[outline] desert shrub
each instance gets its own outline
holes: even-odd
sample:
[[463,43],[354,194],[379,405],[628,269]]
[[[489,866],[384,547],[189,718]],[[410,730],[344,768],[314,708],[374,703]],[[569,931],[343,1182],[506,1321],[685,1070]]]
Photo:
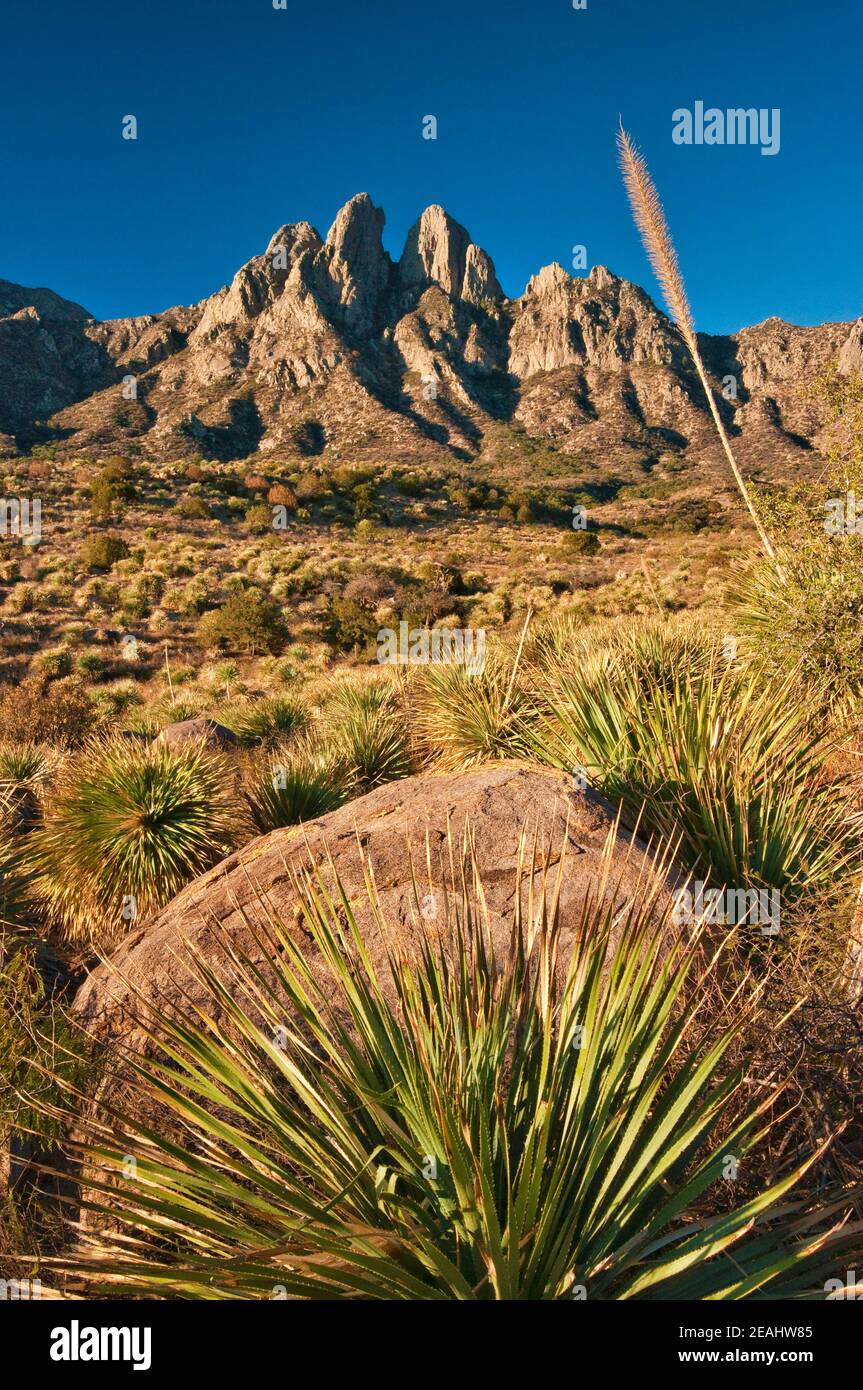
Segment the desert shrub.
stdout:
[[283,506],[289,511],[295,511],[298,504],[298,498],[294,489],[282,484],[275,484],[268,490],[267,499],[270,506]]
[[642,813],[647,827],[679,842],[682,861],[719,887],[776,887],[791,898],[805,888],[838,882],[852,855],[847,803],[841,788],[825,771],[831,744],[823,718],[793,677],[773,683],[751,662],[743,668],[725,660],[720,645],[708,637],[665,635],[661,624],[644,624],[604,648],[581,644],[558,667],[550,666],[543,686],[550,716],[526,729],[526,739],[538,756],[570,771],[581,768],[589,782],[625,805],[633,817]]
[[37,821],[40,811],[40,798],[45,787],[58,768],[59,756],[50,747],[30,742],[0,743],[0,839],[3,833],[28,829]]
[[498,655],[486,658],[483,671],[472,671],[468,665],[451,662],[433,663],[418,672],[411,686],[411,724],[420,752],[425,759],[447,770],[469,767],[486,761],[522,755],[525,750],[523,727],[531,720],[534,702],[513,662]]
[[103,460],[102,466],[99,477],[108,482],[120,486],[133,484],[138,471],[133,463],[128,459],[115,455]]
[[592,530],[585,529],[581,530],[570,530],[563,533],[560,540],[560,547],[566,554],[590,556],[598,553],[600,549],[600,542],[597,533]]
[[232,716],[224,715],[228,724],[244,744],[272,743],[298,732],[308,725],[309,713],[305,705],[299,700],[282,697],[274,697],[256,703],[240,710]]
[[335,595],[330,598],[322,626],[323,636],[330,645],[342,651],[360,651],[368,648],[376,635],[379,625],[372,610],[368,605],[342,595]]
[[337,808],[347,799],[351,788],[349,776],[337,752],[331,748],[317,747],[306,741],[296,741],[287,746],[275,749],[264,758],[256,760],[246,774],[245,793],[255,827],[262,833],[312,820]]
[[204,499],[196,496],[186,496],[176,506],[176,514],[186,520],[206,520],[210,518],[210,508]]
[[356,523],[364,519],[372,519],[376,516],[375,488],[371,482],[363,482],[356,485],[353,489],[352,498],[353,516]]
[[103,469],[90,486],[90,511],[93,518],[99,521],[108,521],[121,517],[125,504],[135,499],[134,473],[130,466],[120,461],[116,461]]
[[815,384],[814,393],[825,401],[833,428],[841,430],[838,442],[829,448],[827,472],[819,480],[760,495],[755,501],[762,521],[772,535],[779,563],[758,559],[732,587],[736,629],[754,640],[761,655],[775,671],[799,669],[805,679],[835,701],[859,701],[863,690],[863,509],[858,498],[863,499],[863,377],[853,376],[828,375]]
[[33,662],[34,669],[47,679],[54,680],[69,676],[72,670],[72,654],[64,648],[42,650],[34,657]]
[[99,716],[91,697],[80,683],[72,677],[50,682],[43,676],[33,674],[16,686],[0,686],[0,740],[8,742],[47,742],[70,748],[78,746],[99,724]]
[[361,686],[345,685],[338,688],[329,701],[324,716],[324,727],[334,748],[355,785],[363,790],[409,775],[411,768],[410,751],[403,710],[394,691],[381,681]]
[[296,494],[299,503],[304,504],[320,500],[328,494],[328,489],[323,480],[313,473],[303,473],[298,480],[296,487]]
[[273,528],[273,513],[271,507],[265,503],[255,503],[246,510],[244,520],[247,527],[253,534],[264,535]]
[[81,557],[83,566],[89,570],[110,570],[114,564],[129,557],[130,553],[129,547],[122,537],[108,533],[90,536],[82,549]]
[[125,713],[130,709],[142,704],[142,696],[140,691],[134,683],[116,684],[99,691],[96,700],[98,707],[105,710],[107,716],[111,719]]
[[686,497],[671,504],[665,514],[664,524],[682,532],[696,534],[709,528],[716,528],[725,524],[725,516],[721,508],[708,500]]
[[253,654],[264,652],[279,652],[287,637],[287,630],[279,606],[254,589],[244,589],[232,594],[219,608],[204,614],[198,625],[198,640],[205,649],[243,651]]
[[80,674],[92,680],[98,679],[105,673],[107,666],[105,658],[96,651],[86,651],[79,654],[75,661],[76,668]]
[[109,942],[133,922],[163,906],[184,885],[227,854],[244,832],[245,820],[232,776],[224,760],[197,744],[176,748],[119,740],[87,746],[65,769],[63,781],[46,803],[44,823],[27,838],[26,864],[33,876],[34,894],[49,923],[70,940]]
[[251,492],[261,492],[266,490],[269,486],[269,481],[266,476],[258,473],[249,473],[244,480],[245,489]]
[[[382,970],[369,959],[352,896],[337,878],[334,892],[310,874],[298,878],[304,941],[290,924],[269,920],[258,931],[266,973],[214,922],[218,949],[233,962],[230,987],[190,954],[187,962],[206,998],[199,1014],[157,1012],[156,1031],[165,1043],[123,1073],[122,1097],[105,1114],[99,1104],[75,1121],[85,1157],[105,1180],[88,1205],[118,1219],[94,1223],[88,1240],[54,1262],[88,1291],[191,1299],[314,1299],[524,1301],[739,1298],[817,1292],[858,1240],[851,1195],[826,1193],[813,1211],[793,1191],[811,1160],[814,1143],[749,1200],[734,1196],[710,1211],[730,1151],[746,1165],[773,1137],[766,1107],[782,1098],[775,1078],[751,1101],[745,1067],[728,1066],[728,1056],[753,1008],[753,990],[704,1020],[704,996],[719,986],[720,968],[696,935],[673,933],[643,895],[621,914],[613,898],[589,896],[572,926],[572,957],[565,961],[552,882],[535,895],[527,920],[514,905],[508,944],[495,950],[475,852],[451,841],[452,874],[442,901],[439,934],[406,951],[404,924],[387,919],[370,883],[367,891],[377,930],[394,946]],[[309,951],[327,972],[325,990],[309,969]],[[511,902],[523,902],[523,883],[514,881]]]
[[36,1166],[63,1130],[54,1108],[63,1105],[69,1087],[95,1087],[97,1072],[85,1034],[71,1022],[64,1006],[61,980],[47,982],[40,967],[40,952],[29,931],[0,946],[0,1058],[0,1144],[8,1155],[28,1156],[15,1184],[0,1196],[0,1268],[4,1277],[32,1277],[34,1256],[24,1254],[63,1239],[62,1221],[58,1217],[55,1203],[44,1205],[37,1200],[46,1187],[56,1196],[56,1186],[50,1178],[45,1185]]
[[408,471],[399,475],[396,480],[396,485],[399,491],[407,497],[420,498],[429,490],[429,480],[420,473]]
[[863,688],[863,536],[850,535],[815,544],[780,549],[781,573],[767,563],[757,563],[735,587],[735,625],[742,635],[752,638],[760,652],[774,669],[785,670],[798,667],[806,680],[837,699],[849,697],[859,701]]

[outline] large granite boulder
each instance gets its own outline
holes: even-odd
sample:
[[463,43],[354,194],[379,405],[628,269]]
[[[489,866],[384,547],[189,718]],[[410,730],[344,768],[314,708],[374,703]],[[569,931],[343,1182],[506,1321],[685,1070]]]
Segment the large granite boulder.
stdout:
[[[481,870],[495,950],[504,952],[510,937],[519,853],[528,869],[520,890],[527,905],[529,877],[539,886],[544,861],[552,865],[552,881],[563,854],[560,902],[562,957],[568,957],[586,893],[603,894],[620,906],[651,893],[664,901],[670,889],[644,847],[616,826],[613,808],[595,792],[575,790],[569,777],[546,769],[503,763],[454,774],[418,776],[388,784],[304,826],[278,830],[256,839],[188,886],[158,914],[136,927],[108,962],[96,968],[77,993],[75,1013],[99,1037],[122,1036],[125,1045],[144,1043],[133,1022],[147,1000],[187,1009],[204,991],[183,962],[190,944],[221,972],[229,970],[224,941],[260,959],[254,928],[268,913],[300,932],[301,917],[293,871],[314,863],[331,883],[334,865],[355,911],[370,956],[377,965],[384,964],[386,944],[367,900],[363,863],[371,864],[386,925],[406,947],[417,938],[420,919],[446,927],[445,888],[450,882],[450,841],[459,847],[468,825]],[[412,860],[418,885],[415,897],[409,866]]]

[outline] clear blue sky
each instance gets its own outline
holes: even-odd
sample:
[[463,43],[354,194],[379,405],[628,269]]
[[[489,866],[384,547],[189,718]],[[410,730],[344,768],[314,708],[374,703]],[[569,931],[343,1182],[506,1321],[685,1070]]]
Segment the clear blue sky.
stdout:
[[[2,0],[0,278],[53,288],[102,317],[151,312],[211,294],[285,222],[308,218],[324,235],[339,205],[365,189],[386,211],[385,245],[397,257],[407,228],[426,204],[442,203],[493,256],[504,291],[516,296],[539,266],[556,259],[570,269],[572,244],[585,243],[589,260],[654,289],[623,195],[613,149],[619,112],[641,146],[660,186],[700,328],[727,332],[775,313],[800,324],[857,317],[863,310],[863,213],[861,76],[863,9],[858,0],[751,0],[736,4],[691,0],[588,0],[587,11],[573,11],[572,0],[289,0],[286,12],[255,0]],[[671,139],[672,111],[701,100],[708,106],[781,108],[781,151],[772,158],[751,147],[676,146]],[[138,141],[121,139],[121,119],[131,113],[139,119]],[[438,141],[421,139],[421,119],[431,113],[439,119]]]

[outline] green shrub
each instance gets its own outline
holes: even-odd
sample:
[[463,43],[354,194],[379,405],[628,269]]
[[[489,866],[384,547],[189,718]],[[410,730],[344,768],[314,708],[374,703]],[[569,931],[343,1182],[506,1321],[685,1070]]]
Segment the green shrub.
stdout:
[[343,596],[334,596],[329,601],[323,624],[323,635],[330,645],[342,651],[360,651],[369,648],[376,635],[379,625],[373,611],[367,605]]
[[94,535],[88,538],[82,550],[82,565],[89,570],[110,570],[114,564],[129,557],[130,551],[126,542],[119,536],[106,533]]
[[248,589],[235,592],[217,609],[204,614],[198,625],[198,639],[204,648],[247,652],[251,654],[279,651],[287,638],[287,630],[279,607],[257,590]]
[[325,710],[324,725],[332,744],[353,782],[363,791],[410,774],[411,760],[404,714],[394,693],[381,682],[361,687],[346,685],[337,690]]
[[72,657],[70,652],[63,648],[52,649],[37,653],[33,663],[36,670],[45,678],[53,680],[69,676],[72,670]]
[[230,726],[244,744],[271,743],[302,730],[309,722],[309,712],[299,700],[277,697],[260,701],[231,717],[225,716]]
[[262,535],[266,534],[273,529],[273,512],[271,507],[265,503],[256,503],[246,509],[244,520],[247,527],[253,534]]
[[825,538],[821,545],[802,542],[795,547],[782,545],[779,552],[782,574],[767,562],[758,562],[736,583],[733,594],[736,629],[754,641],[758,651],[775,671],[799,670],[804,679],[835,700],[850,698],[857,703],[863,695],[863,536]]
[[501,758],[523,755],[525,750],[524,725],[530,722],[535,704],[513,665],[500,657],[486,659],[484,671],[472,673],[465,664],[445,663],[431,664],[416,675],[411,691],[412,725],[421,752],[429,761],[446,770],[454,770]]
[[90,486],[90,510],[94,520],[107,521],[115,519],[122,515],[125,504],[134,500],[136,496],[132,469],[120,461],[105,467]]
[[597,554],[600,549],[599,537],[595,531],[584,529],[582,530],[569,530],[562,535],[560,543],[562,549],[566,554],[590,556]]
[[543,692],[551,713],[547,719],[525,728],[525,737],[539,757],[567,770],[582,768],[589,782],[627,807],[631,817],[642,815],[647,828],[680,843],[681,861],[720,888],[779,888],[789,900],[806,888],[835,886],[851,859],[847,799],[825,768],[832,747],[823,718],[793,676],[774,683],[754,664],[739,667],[725,660],[719,644],[707,635],[679,637],[650,622],[639,629],[628,629],[605,649],[578,645],[560,665],[549,667]]
[[779,565],[759,560],[732,586],[736,629],[754,639],[760,652],[774,671],[800,670],[805,680],[834,703],[849,700],[858,706],[863,694],[863,514],[859,499],[863,500],[863,375],[829,373],[815,383],[811,393],[827,404],[829,419],[840,432],[841,444],[827,449],[828,467],[817,480],[761,494],[754,500],[762,522],[772,536]]
[[186,496],[177,504],[176,511],[177,515],[184,519],[191,520],[208,520],[211,514],[209,506],[204,499],[194,496]]

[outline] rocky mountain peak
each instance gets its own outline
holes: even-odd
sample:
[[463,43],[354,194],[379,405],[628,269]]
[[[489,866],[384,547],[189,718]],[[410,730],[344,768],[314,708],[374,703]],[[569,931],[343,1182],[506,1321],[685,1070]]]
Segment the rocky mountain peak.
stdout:
[[860,317],[853,326],[849,335],[840,349],[838,360],[838,366],[840,373],[847,375],[859,373],[863,373],[863,317]]
[[591,269],[586,278],[587,282],[595,289],[607,289],[620,283],[619,277],[615,276],[608,268],[600,264],[596,264]]
[[319,234],[313,226],[305,220],[298,223],[283,225],[272,237],[264,254],[265,259],[269,260],[276,270],[283,269],[290,271],[301,255],[310,250],[316,253],[324,246]]
[[32,309],[40,319],[62,322],[86,322],[92,320],[92,315],[81,305],[63,298],[50,290],[42,288],[29,288],[0,278],[0,319],[10,317],[25,309]]
[[538,273],[530,278],[525,290],[525,297],[543,295],[563,287],[570,287],[574,281],[559,262],[553,262],[542,267]]
[[501,299],[503,295],[490,256],[472,242],[468,232],[439,205],[430,205],[408,232],[404,251],[398,266],[400,282],[407,287],[437,284],[452,298],[479,301],[483,299]]
[[340,209],[327,235],[326,241],[317,258],[315,285],[324,298],[339,306],[346,326],[358,333],[367,332],[372,325],[378,299],[388,282],[392,263],[382,244],[382,232],[385,221],[384,210],[375,206],[367,193],[359,193]]
[[[231,283],[195,306],[102,323],[50,290],[28,289],[0,280],[0,432],[14,435],[22,447],[44,437],[47,421],[72,448],[111,447],[125,437],[169,454],[187,449],[190,437],[207,457],[245,457],[258,449],[294,451],[297,436],[340,454],[393,448],[404,458],[455,450],[464,458],[476,454],[488,423],[510,420],[565,451],[626,449],[639,456],[663,451],[671,438],[681,448],[701,449],[707,425],[707,403],[676,330],[644,291],[600,265],[576,277],[556,261],[533,275],[521,297],[505,301],[490,258],[440,205],[429,205],[411,228],[397,265],[382,247],[384,213],[362,192],[341,207],[325,239],[306,221],[281,225],[264,250],[238,269]],[[837,360],[846,372],[863,370],[863,320],[800,329],[775,318],[721,339],[701,334],[709,371],[718,383],[730,371],[741,383],[734,423],[762,459],[801,454],[800,440],[817,440],[819,421],[798,399],[797,387]],[[139,380],[138,409],[131,409],[119,387],[130,373]]]

